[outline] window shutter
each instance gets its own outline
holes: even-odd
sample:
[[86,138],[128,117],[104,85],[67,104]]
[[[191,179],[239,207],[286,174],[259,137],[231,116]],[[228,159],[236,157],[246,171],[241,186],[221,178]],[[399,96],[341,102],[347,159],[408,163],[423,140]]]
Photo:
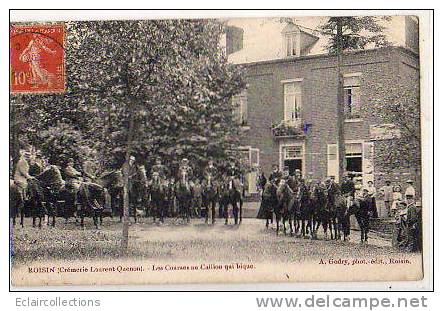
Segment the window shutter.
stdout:
[[339,169],[338,164],[338,145],[336,144],[328,144],[327,149],[327,175],[330,176],[335,176],[336,181],[340,180],[339,179],[338,173]]

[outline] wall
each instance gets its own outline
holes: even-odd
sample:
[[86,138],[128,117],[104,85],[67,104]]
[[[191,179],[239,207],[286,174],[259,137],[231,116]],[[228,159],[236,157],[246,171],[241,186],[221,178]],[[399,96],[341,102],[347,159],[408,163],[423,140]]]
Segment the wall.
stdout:
[[[303,122],[312,124],[311,130],[306,134],[305,153],[305,167],[307,172],[312,171],[314,178],[326,178],[327,166],[327,144],[336,143],[337,139],[336,109],[337,95],[337,85],[336,58],[330,55],[301,57],[296,59],[261,62],[247,65],[249,130],[245,131],[242,138],[243,145],[255,147],[260,149],[260,164],[267,175],[271,170],[272,164],[278,164],[279,158],[278,141],[274,140],[270,128],[273,121],[278,122],[283,119],[283,89],[282,80],[299,78],[303,78],[302,87],[302,108],[301,113]],[[371,99],[377,95],[372,85],[380,85],[387,88],[396,83],[399,75],[404,70],[400,58],[405,62],[416,62],[413,55],[409,55],[401,48],[383,48],[383,49],[363,51],[346,55],[344,59],[343,73],[350,73],[361,72],[361,101],[363,106],[371,104]],[[345,123],[345,140],[369,140],[369,124],[376,124],[380,122],[376,116],[365,115],[362,122],[350,123]]]

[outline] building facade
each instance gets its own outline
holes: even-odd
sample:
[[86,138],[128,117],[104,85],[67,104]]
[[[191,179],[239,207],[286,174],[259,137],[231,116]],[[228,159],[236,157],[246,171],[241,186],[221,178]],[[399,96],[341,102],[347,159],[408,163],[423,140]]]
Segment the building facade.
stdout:
[[[235,98],[242,130],[242,148],[244,159],[254,169],[248,174],[249,190],[252,194],[255,190],[256,167],[261,167],[267,176],[270,172],[273,164],[278,164],[281,170],[288,169],[291,174],[298,168],[305,178],[322,180],[333,175],[338,181],[338,144],[337,115],[338,89],[337,60],[336,56],[325,54],[309,55],[309,46],[315,44],[316,40],[312,35],[304,35],[297,26],[283,28],[282,32],[283,42],[282,46],[286,50],[285,57],[269,60],[241,64],[245,69],[247,89]],[[396,172],[388,172],[376,156],[378,142],[388,139],[394,139],[397,131],[392,124],[385,124],[382,117],[383,111],[378,114],[368,113],[368,108],[373,100],[380,97],[380,85],[387,92],[395,92],[395,84],[413,83],[419,84],[419,63],[418,54],[413,49],[403,46],[394,46],[346,53],[343,57],[343,97],[341,101],[345,112],[344,128],[346,156],[346,170],[361,177],[363,184],[373,180],[377,186],[381,186],[386,178],[397,179],[400,183],[410,178],[418,178],[411,170],[399,168]]]

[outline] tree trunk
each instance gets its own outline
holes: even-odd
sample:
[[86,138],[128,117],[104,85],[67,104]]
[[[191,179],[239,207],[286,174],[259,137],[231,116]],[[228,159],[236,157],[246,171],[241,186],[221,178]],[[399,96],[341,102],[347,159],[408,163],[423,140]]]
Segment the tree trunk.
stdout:
[[128,133],[126,150],[125,155],[125,161],[123,165],[123,228],[122,232],[121,253],[126,254],[128,250],[129,223],[129,191],[128,187],[129,181],[129,163],[132,150],[132,146],[134,135],[135,130],[134,117],[135,112],[134,107],[130,102],[129,105],[129,114],[130,112],[129,121],[129,126]]
[[342,22],[341,18],[337,18],[337,36],[336,40],[337,44],[337,131],[338,155],[339,169],[338,167],[339,180],[343,177],[345,170],[346,165],[345,158],[345,149],[344,126],[344,109],[343,105],[344,101],[343,90],[342,61],[343,63],[342,56],[343,53],[342,48]]

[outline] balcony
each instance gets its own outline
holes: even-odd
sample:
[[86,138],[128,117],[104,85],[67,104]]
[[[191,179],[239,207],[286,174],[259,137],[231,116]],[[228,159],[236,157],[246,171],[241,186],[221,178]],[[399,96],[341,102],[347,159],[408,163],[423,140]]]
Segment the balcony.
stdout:
[[285,120],[283,120],[278,123],[273,123],[271,126],[271,130],[274,137],[274,139],[293,138],[304,139],[305,137],[305,133],[303,129],[303,125],[301,120],[302,119],[298,118],[297,119]]

